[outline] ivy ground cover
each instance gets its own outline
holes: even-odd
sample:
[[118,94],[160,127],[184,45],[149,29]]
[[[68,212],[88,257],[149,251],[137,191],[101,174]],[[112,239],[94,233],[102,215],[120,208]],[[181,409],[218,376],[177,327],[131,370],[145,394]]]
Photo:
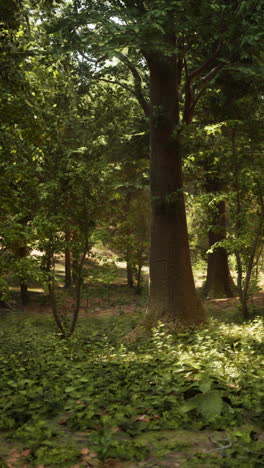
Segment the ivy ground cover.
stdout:
[[[170,336],[162,324],[153,331],[152,337],[133,345],[122,345],[122,337],[133,327],[132,319],[121,315],[117,317],[81,318],[75,338],[63,341],[55,335],[52,320],[46,317],[26,319],[22,316],[2,318],[0,366],[0,464],[1,468],[18,466],[31,467],[99,467],[224,466],[256,467],[264,465],[264,433],[263,414],[264,392],[263,346],[264,326],[261,317],[244,324],[222,323],[211,319],[206,329]],[[133,323],[139,318],[133,316]]]

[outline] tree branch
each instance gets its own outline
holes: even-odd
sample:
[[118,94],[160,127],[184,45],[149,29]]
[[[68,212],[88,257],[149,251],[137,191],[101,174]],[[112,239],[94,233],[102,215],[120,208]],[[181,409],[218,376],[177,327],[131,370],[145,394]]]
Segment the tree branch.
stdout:
[[206,74],[197,85],[196,88],[197,89],[201,88],[202,87],[212,80],[218,73],[220,70],[224,68],[224,63],[223,65],[222,63],[217,65]]
[[142,80],[140,75],[137,69],[136,68],[125,55],[120,52],[115,52],[115,55],[128,67],[132,74],[134,79],[134,91],[133,93],[137,98],[144,112],[147,117],[150,115],[150,106],[148,102],[145,98],[143,94],[142,85]]
[[194,108],[202,95],[205,91],[207,87],[207,85],[217,74],[223,67],[223,65],[220,65],[219,63],[219,65],[209,72],[199,83],[194,91],[198,91],[198,92],[195,97],[192,105],[194,110]]
[[125,89],[130,93],[134,94],[135,96],[135,91],[131,88],[123,83],[116,80],[112,80],[104,78],[99,77],[99,78],[94,78],[98,81],[102,81],[116,85],[117,85]]
[[220,44],[219,44],[216,49],[215,51],[202,65],[191,72],[189,74],[189,78],[191,81],[195,78],[200,75],[214,63],[219,54],[220,50]]

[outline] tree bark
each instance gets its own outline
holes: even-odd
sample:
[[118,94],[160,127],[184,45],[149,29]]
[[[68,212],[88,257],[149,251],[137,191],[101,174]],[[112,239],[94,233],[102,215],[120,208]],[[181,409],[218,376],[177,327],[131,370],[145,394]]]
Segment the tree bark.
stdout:
[[23,282],[21,282],[20,285],[20,294],[21,302],[23,306],[27,305],[29,301],[29,297],[28,288],[27,284]]
[[142,272],[142,265],[143,267],[142,263],[138,262],[137,269],[137,279],[136,290],[137,294],[140,294],[141,293],[141,289],[143,288],[141,288]]
[[[29,300],[29,295],[27,283],[23,280],[21,280],[20,283],[20,294],[21,304],[24,306],[28,304]],[[24,258],[28,255],[27,248],[28,247],[24,246],[19,248],[19,255],[20,259]]]
[[70,287],[71,287],[72,282],[71,267],[71,252],[70,248],[68,244],[70,242],[71,238],[71,236],[70,231],[66,230],[65,233],[66,248],[65,249],[65,287],[66,289]]
[[50,303],[54,319],[62,338],[66,338],[67,335],[65,330],[57,308],[56,296],[54,288],[54,284],[53,280],[48,282],[48,287]]
[[127,283],[128,287],[132,289],[134,287],[133,272],[133,267],[130,261],[127,258],[126,264],[127,262]]
[[[207,298],[234,297],[235,286],[230,273],[228,262],[228,255],[226,249],[223,247],[216,247],[213,252],[208,254],[207,267],[207,275],[205,283],[203,287],[203,293]],[[221,200],[216,202],[214,207],[208,210],[209,223],[208,240],[209,249],[218,242],[221,242],[226,239],[226,207],[225,200]],[[205,189],[208,194],[215,194],[220,191],[222,183],[218,176],[210,174],[207,178]]]
[[86,245],[86,248],[82,254],[80,259],[78,263],[75,284],[75,307],[74,309],[72,321],[70,329],[69,336],[72,336],[76,327],[76,325],[79,313],[81,301],[81,295],[82,275],[83,267],[86,255],[88,251],[88,247]]
[[156,57],[148,58],[150,71],[151,109],[151,181],[152,216],[150,264],[150,300],[147,319],[151,327],[159,320],[170,322],[177,327],[188,327],[198,325],[205,321],[205,312],[196,292],[191,265],[183,187],[183,181],[180,138],[177,129],[179,118],[176,59],[172,57],[163,60]]

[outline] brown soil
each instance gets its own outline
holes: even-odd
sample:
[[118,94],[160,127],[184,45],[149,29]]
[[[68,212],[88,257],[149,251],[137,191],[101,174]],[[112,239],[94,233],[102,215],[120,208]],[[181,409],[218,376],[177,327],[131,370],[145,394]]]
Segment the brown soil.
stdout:
[[[135,296],[130,295],[129,299],[126,298],[126,304],[119,303],[120,296],[116,295],[109,298],[95,297],[82,300],[79,315],[81,317],[96,317],[103,316],[108,317],[115,315],[133,314],[136,310],[137,306],[136,303]],[[233,298],[213,299],[205,301],[209,310],[213,312],[228,311],[229,308],[233,310],[239,307],[239,297]],[[23,311],[32,316],[51,314],[51,308],[47,305],[41,305],[33,302],[24,307],[23,306]],[[264,293],[259,293],[249,298],[249,305],[254,306],[259,310],[264,309]],[[66,314],[70,314],[74,306],[73,298],[69,297],[64,299],[63,303],[60,307]]]

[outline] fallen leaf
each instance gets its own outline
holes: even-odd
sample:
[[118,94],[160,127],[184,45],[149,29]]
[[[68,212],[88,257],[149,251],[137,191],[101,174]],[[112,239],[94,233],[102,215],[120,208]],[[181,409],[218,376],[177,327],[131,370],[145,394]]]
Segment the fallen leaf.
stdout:
[[114,426],[116,427],[113,427],[112,431],[115,432],[119,432],[121,430],[118,426]]
[[27,457],[32,451],[32,449],[26,449],[22,452],[21,453],[22,458],[23,457]]
[[81,451],[82,455],[88,455],[90,451],[88,448],[82,448]]
[[136,421],[141,421],[146,422],[150,421],[150,417],[144,414],[145,415],[140,415],[136,417]]
[[16,449],[12,449],[9,453],[9,454],[11,457],[12,458],[20,458],[20,450]]

